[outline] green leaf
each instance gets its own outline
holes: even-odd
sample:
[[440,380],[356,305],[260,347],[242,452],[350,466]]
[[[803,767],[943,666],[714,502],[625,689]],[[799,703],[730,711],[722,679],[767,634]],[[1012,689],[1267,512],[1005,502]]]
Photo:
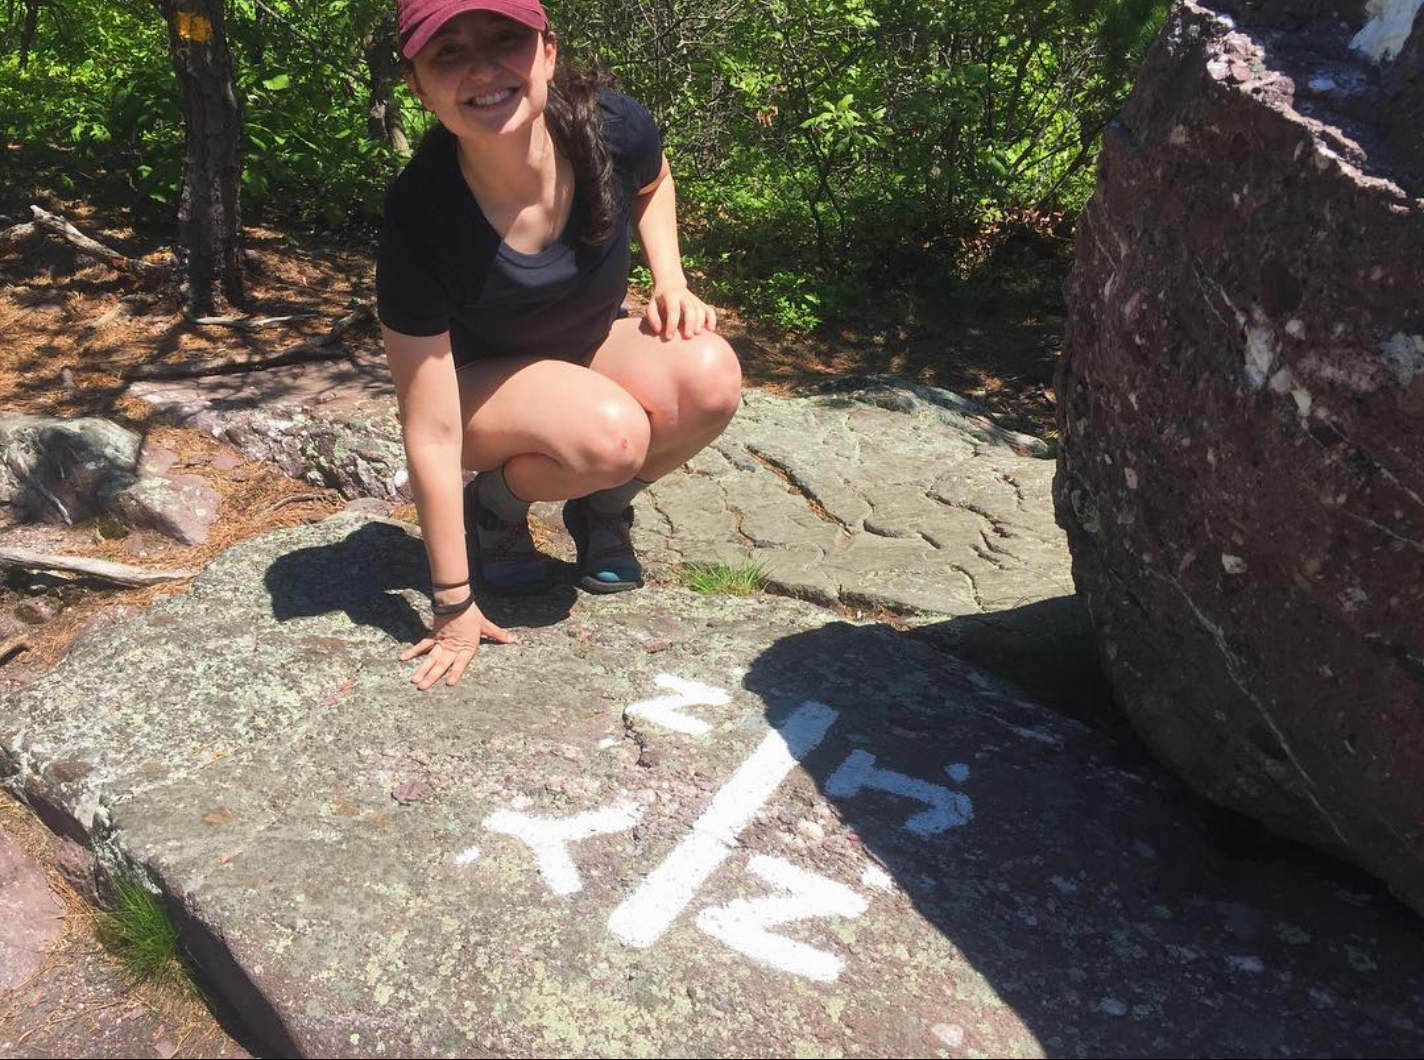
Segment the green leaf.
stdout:
[[292,82],[290,76],[286,73],[282,73],[272,78],[262,80],[263,86],[272,91],[281,91],[289,88]]

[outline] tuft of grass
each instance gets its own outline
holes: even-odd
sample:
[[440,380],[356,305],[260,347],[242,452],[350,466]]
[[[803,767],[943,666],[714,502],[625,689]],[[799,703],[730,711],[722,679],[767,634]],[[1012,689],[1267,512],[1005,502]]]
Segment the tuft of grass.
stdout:
[[97,935],[102,944],[118,958],[132,976],[141,983],[178,981],[188,978],[180,956],[177,928],[169,918],[158,897],[134,880],[122,879],[115,881],[116,907],[97,915]]
[[698,593],[744,596],[760,591],[764,587],[767,577],[767,569],[758,561],[750,559],[739,563],[693,563],[681,565],[678,570],[678,583]]

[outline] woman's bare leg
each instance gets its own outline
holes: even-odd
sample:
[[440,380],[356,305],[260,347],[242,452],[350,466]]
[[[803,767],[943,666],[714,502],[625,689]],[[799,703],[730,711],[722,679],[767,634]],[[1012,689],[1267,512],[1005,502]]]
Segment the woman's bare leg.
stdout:
[[735,352],[720,335],[706,331],[691,338],[662,339],[637,317],[616,321],[611,332],[589,364],[593,371],[619,384],[646,411],[651,431],[646,460],[635,477],[650,482],[683,464],[718,436],[733,416],[740,402],[741,371]]

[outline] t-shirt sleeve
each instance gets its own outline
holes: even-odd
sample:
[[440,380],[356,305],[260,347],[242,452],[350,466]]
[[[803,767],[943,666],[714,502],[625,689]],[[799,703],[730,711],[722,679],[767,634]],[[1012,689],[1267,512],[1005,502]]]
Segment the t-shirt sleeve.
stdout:
[[447,289],[439,282],[431,268],[431,257],[413,234],[396,197],[391,195],[388,199],[376,260],[377,315],[380,321],[395,332],[415,336],[432,336],[448,331],[454,309]]
[[630,177],[635,191],[645,188],[657,178],[662,169],[663,147],[660,132],[650,112],[634,99],[620,93],[607,93],[604,97],[605,105],[614,119],[607,124],[607,138],[616,162],[621,164]]

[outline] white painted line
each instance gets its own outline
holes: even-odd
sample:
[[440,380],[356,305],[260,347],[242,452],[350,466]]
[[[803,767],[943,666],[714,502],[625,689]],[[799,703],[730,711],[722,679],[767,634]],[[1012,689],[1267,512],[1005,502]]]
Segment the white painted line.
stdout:
[[839,976],[845,962],[838,956],[768,930],[776,926],[823,916],[857,917],[868,908],[868,901],[847,886],[774,857],[756,856],[748,863],[751,871],[782,893],[778,896],[750,900],[738,899],[723,906],[702,910],[697,919],[698,928],[740,953],[775,968],[820,982],[832,982]]
[[698,718],[681,713],[683,708],[694,706],[723,706],[730,702],[730,694],[725,690],[665,673],[657,676],[655,680],[657,687],[670,690],[673,694],[637,702],[627,707],[627,713],[640,717],[675,731],[690,735],[703,735],[712,728],[708,723]]
[[488,829],[520,839],[531,849],[542,878],[555,895],[569,895],[581,890],[583,883],[569,850],[571,844],[597,835],[615,833],[632,827],[642,815],[642,807],[632,803],[622,803],[610,807],[588,811],[563,819],[540,817],[514,811],[498,811],[485,819],[482,824]]
[[772,731],[717,793],[689,833],[629,897],[615,909],[609,920],[609,930],[626,944],[642,949],[652,945],[692,900],[696,892],[733,849],[738,835],[796,764],[818,745],[839,714],[824,704],[808,701]]
[[862,873],[861,880],[862,885],[885,891],[890,891],[894,889],[894,882],[890,875],[880,866],[873,864],[868,864]]
[[1351,41],[1351,46],[1379,62],[1395,57],[1401,52],[1410,37],[1418,13],[1422,5],[1421,0],[1370,0],[1364,11],[1370,18]]
[[931,835],[951,828],[965,825],[973,816],[972,802],[967,795],[924,780],[875,766],[875,755],[859,748],[852,752],[826,783],[825,793],[833,797],[853,797],[867,787],[910,798],[926,804],[928,808],[910,817],[902,826],[917,835]]

